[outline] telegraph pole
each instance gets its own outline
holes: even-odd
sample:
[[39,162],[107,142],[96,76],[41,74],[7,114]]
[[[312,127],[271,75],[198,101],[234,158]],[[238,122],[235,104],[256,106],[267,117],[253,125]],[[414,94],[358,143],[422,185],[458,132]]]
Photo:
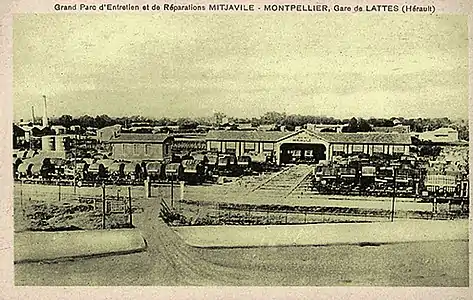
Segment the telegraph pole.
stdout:
[[392,164],[393,176],[393,195],[391,211],[391,222],[395,221],[394,220],[395,205],[396,189],[396,184],[397,168],[398,164]]
[[173,203],[173,195],[174,197],[173,192],[173,177],[175,176],[171,175],[171,192],[170,190],[171,194],[171,207],[174,208]]
[[391,222],[395,221],[394,220],[394,213],[395,205],[396,187],[396,170],[393,166],[393,195],[391,211]]
[[74,146],[74,167],[73,184],[74,194],[76,194],[76,173],[77,155],[77,137],[79,136],[75,135]]

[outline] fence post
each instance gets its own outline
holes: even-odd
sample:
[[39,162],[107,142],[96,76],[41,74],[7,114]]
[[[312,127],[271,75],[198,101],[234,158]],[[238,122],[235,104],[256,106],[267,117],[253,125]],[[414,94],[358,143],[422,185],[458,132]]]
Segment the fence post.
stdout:
[[[120,190],[117,190],[117,203],[116,201],[117,205],[119,205],[120,201]],[[111,203],[111,208],[112,208],[113,202],[112,200]],[[114,211],[112,209],[110,210]]]
[[59,180],[58,183],[58,201],[61,202],[61,186]]
[[180,181],[180,201],[183,201],[184,199],[184,195],[185,183],[184,181]]
[[133,211],[132,213],[132,204],[131,191],[131,187],[128,187],[128,196],[129,204],[128,202],[129,210],[129,224],[131,228],[133,226],[132,215]]
[[174,197],[173,192],[173,177],[171,174],[171,192],[170,190],[171,196],[171,208],[174,209],[173,200]]
[[148,198],[152,197],[151,196],[151,189],[150,178],[148,177],[144,180],[145,196]]
[[102,184],[102,229],[105,229],[105,219],[106,201],[105,189],[105,185],[103,182]]
[[20,202],[22,208],[22,192],[23,184],[23,180],[21,180],[20,183]]

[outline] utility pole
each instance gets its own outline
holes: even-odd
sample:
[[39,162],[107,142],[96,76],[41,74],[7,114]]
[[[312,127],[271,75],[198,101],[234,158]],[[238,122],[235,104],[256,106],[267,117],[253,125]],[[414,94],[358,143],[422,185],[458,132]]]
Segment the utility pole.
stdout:
[[133,226],[132,215],[133,214],[132,207],[131,189],[131,187],[128,187],[128,196],[129,204],[128,202],[129,210],[129,224],[131,228]]
[[171,208],[174,208],[173,203],[173,180],[174,176],[172,174],[171,177]]
[[102,229],[105,229],[105,219],[106,201],[105,189],[105,185],[103,182],[102,184]]
[[391,222],[395,221],[394,220],[395,206],[396,188],[396,184],[397,168],[400,165],[398,164],[392,164],[393,176],[393,195],[391,211]]
[[395,201],[396,191],[396,170],[393,166],[393,195],[391,211],[391,222],[395,221],[394,220]]
[[76,135],[75,134],[74,145],[74,167],[73,184],[74,194],[76,194],[76,173],[77,155],[77,140],[78,136]]
[[35,121],[35,119],[34,106],[31,106],[32,114],[32,124],[34,127]]

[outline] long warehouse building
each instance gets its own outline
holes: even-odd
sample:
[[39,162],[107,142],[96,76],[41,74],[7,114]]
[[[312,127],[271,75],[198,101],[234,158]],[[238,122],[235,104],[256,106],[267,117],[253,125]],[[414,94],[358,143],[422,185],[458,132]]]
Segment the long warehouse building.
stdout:
[[332,160],[334,156],[345,154],[363,153],[371,155],[378,153],[394,155],[399,154],[409,154],[411,142],[411,138],[409,134],[396,133],[380,133],[376,132],[364,133],[320,133],[305,129],[295,132],[261,131],[233,131],[221,130],[211,131],[206,135],[207,151],[223,153],[231,153],[237,156],[263,153],[269,156],[274,155],[277,164],[282,164],[291,163],[295,155],[302,160],[306,159],[315,162],[322,160]]

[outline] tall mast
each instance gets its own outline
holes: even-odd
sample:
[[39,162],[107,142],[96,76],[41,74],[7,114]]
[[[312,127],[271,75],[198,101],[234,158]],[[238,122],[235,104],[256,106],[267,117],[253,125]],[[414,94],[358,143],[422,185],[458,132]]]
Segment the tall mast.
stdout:
[[32,123],[34,126],[35,122],[35,117],[34,106],[31,106],[32,118]]
[[49,125],[48,122],[47,108],[46,97],[47,96],[43,95],[43,123],[42,125],[46,127]]

